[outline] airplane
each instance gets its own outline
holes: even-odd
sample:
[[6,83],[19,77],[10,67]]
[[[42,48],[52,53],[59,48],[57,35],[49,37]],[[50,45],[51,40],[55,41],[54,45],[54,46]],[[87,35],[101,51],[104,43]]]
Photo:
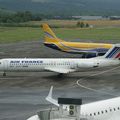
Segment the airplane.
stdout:
[[100,56],[104,55],[112,46],[113,44],[97,43],[92,43],[76,42],[68,42],[58,38],[55,34],[50,28],[48,25],[49,24],[43,24],[43,30],[45,34],[45,36],[44,41],[45,39],[44,45],[51,48],[61,51],[69,53],[73,53],[82,54],[83,56],[83,58],[89,58],[93,57]]
[[[104,100],[94,102],[81,105],[81,115],[84,115],[88,117],[92,118],[92,120],[119,120],[120,118],[120,97],[117,97],[115,98]],[[48,95],[46,98],[46,100],[53,104],[57,106],[61,106],[58,103],[58,101],[52,98],[52,96],[53,86],[52,86]],[[63,105],[63,109],[65,109],[66,108],[66,104],[64,107]],[[69,111],[69,108],[67,108],[68,109]]]
[[[86,117],[88,119],[83,118],[86,120],[119,120],[120,118],[120,97],[115,97],[117,98],[106,99],[108,100],[102,100],[98,101],[85,104],[81,105],[80,114],[81,115]],[[47,97],[46,98],[47,101],[53,104],[58,107],[60,106],[58,102],[58,100],[54,99],[52,94],[53,92],[53,86],[52,86]],[[40,120],[39,116],[37,115],[35,115],[31,117],[26,120]],[[67,105],[63,105],[62,109],[64,109],[68,111],[69,111],[69,106]]]
[[120,44],[116,44],[103,56],[102,56],[86,59],[85,57],[84,59],[82,58],[78,59],[74,58],[73,59],[69,58],[12,58],[0,59],[0,71],[4,72],[3,73],[3,76],[6,76],[6,72],[13,72],[11,71],[18,72],[34,72],[49,71],[59,73],[59,75],[66,74],[73,72],[78,72],[84,69],[87,71],[89,69],[91,70],[95,68],[99,68],[103,67],[119,65],[120,63]]

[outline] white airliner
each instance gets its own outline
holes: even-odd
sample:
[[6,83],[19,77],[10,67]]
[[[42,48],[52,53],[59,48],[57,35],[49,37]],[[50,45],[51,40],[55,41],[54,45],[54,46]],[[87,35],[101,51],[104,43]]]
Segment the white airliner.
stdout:
[[37,71],[37,72],[44,71],[50,71],[62,74],[67,74],[67,73],[79,71],[84,69],[88,70],[88,68],[93,69],[91,68],[101,67],[112,66],[120,64],[120,44],[115,44],[117,45],[113,45],[113,47],[103,56],[94,58],[86,59],[80,59],[62,58],[57,59],[43,58],[15,58],[1,59],[0,62],[0,71],[4,72],[3,73],[3,76],[6,76],[6,72],[8,71],[12,72],[11,71],[21,72],[26,71],[30,72]]
[[[120,97],[116,97],[118,98],[115,98],[104,100],[99,101],[86,104],[81,105],[81,109],[80,114],[84,116],[87,116],[87,118],[91,118],[86,120],[120,120]],[[50,91],[47,97],[46,96],[46,100],[59,107],[58,101],[52,98],[52,93],[53,87],[51,87]],[[37,115],[35,115],[33,116],[26,120],[40,120],[39,116]],[[64,105],[63,108],[64,110]],[[66,106],[65,107],[66,109]]]
[[[81,105],[81,115],[85,115],[90,117],[94,119],[92,120],[120,120],[120,97],[116,97],[118,98],[114,98],[106,100],[99,101],[91,103]],[[46,100],[52,103],[57,106],[59,106],[58,101],[52,98],[52,93],[53,87],[51,87],[49,94],[46,98]]]

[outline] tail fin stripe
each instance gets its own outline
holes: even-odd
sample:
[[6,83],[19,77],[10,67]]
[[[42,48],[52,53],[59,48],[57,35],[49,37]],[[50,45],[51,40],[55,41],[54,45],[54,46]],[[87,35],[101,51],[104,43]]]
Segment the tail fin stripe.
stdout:
[[120,51],[120,47],[117,51],[112,57],[115,58],[119,55]]
[[110,58],[117,52],[119,48],[115,47],[111,53],[109,54],[109,58]]
[[111,58],[119,49],[120,48],[116,47],[105,57],[107,58]]
[[108,58],[115,52],[116,48],[115,48],[105,57]]
[[51,38],[54,38],[54,36],[53,36],[47,32],[45,32],[45,35]]
[[116,58],[120,58],[120,52],[116,57]]
[[114,52],[114,54],[110,56],[110,58],[115,57],[118,52],[119,52],[120,48],[116,48],[118,49]]
[[113,59],[111,60],[116,59],[118,60],[120,57],[120,44],[114,44],[112,48],[110,49],[109,50],[102,58]]

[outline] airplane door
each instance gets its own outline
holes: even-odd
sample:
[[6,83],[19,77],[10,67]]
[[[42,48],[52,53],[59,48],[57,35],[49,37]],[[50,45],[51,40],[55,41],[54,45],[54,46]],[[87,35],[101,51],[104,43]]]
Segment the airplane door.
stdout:
[[70,68],[72,69],[76,69],[78,65],[74,62],[72,62]]
[[4,71],[7,71],[8,67],[8,62],[9,61],[5,60],[4,59],[3,64]]

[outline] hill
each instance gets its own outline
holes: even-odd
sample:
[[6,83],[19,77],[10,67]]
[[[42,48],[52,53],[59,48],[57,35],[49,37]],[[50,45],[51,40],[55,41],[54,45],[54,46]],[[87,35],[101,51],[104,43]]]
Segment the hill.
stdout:
[[35,13],[39,13],[53,15],[120,15],[120,9],[119,4],[120,6],[120,0],[0,0],[0,8],[4,8],[9,10],[18,11],[24,11],[26,10],[31,11]]

